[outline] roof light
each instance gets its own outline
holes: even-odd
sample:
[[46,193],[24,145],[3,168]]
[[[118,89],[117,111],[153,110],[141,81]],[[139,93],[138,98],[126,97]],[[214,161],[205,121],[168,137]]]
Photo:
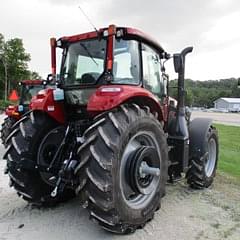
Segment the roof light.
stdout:
[[57,47],[61,47],[62,46],[62,42],[59,38],[59,41],[58,39],[56,43]]
[[104,30],[103,32],[103,36],[106,37],[108,36],[108,30]]
[[123,36],[123,30],[121,29],[117,31],[116,36],[119,37]]

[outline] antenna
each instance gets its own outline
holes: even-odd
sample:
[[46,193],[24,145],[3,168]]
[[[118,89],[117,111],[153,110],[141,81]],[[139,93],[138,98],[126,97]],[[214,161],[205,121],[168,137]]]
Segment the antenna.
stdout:
[[98,30],[97,29],[90,19],[84,11],[79,5],[78,7],[82,13],[86,18],[91,25],[98,34]]

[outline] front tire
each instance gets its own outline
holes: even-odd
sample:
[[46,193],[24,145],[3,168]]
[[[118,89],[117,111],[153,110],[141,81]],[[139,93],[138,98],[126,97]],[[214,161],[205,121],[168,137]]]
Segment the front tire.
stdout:
[[[153,218],[155,212],[160,206],[161,198],[165,192],[165,185],[167,178],[167,168],[168,156],[166,139],[162,127],[157,119],[152,115],[147,107],[144,111],[137,105],[123,105],[117,109],[103,115],[84,133],[85,143],[79,148],[78,153],[80,160],[80,167],[76,170],[81,180],[83,176],[87,176],[87,182],[82,191],[85,200],[85,204],[90,214],[90,218],[97,221],[101,227],[109,231],[123,234],[133,232],[138,228],[142,227]],[[142,174],[140,171],[146,164],[153,170],[159,171],[159,175]]]
[[[50,131],[58,126],[56,123],[45,114],[41,112],[31,112],[26,118],[17,125],[12,136],[10,136],[8,148],[4,156],[7,160],[7,171],[9,175],[10,181],[10,185],[14,187],[18,194],[20,196],[25,200],[35,205],[42,206],[52,206],[59,202],[67,200],[73,197],[73,193],[68,191],[65,192],[61,195],[51,199],[50,195],[53,190],[54,186],[47,184],[44,178],[40,172],[36,169],[32,169],[32,165],[38,164],[38,150],[44,138]],[[21,165],[24,160],[28,160],[27,161],[29,165]],[[61,139],[57,140],[61,142]]]
[[218,144],[218,136],[216,128],[212,126],[210,126],[205,136],[205,138],[203,142],[203,146],[199,146],[198,145],[199,149],[203,149],[202,154],[201,156],[193,156],[190,160],[190,167],[186,175],[187,181],[187,182],[190,186],[191,187],[195,189],[200,189],[209,187],[213,182],[216,173],[218,158],[219,145]]

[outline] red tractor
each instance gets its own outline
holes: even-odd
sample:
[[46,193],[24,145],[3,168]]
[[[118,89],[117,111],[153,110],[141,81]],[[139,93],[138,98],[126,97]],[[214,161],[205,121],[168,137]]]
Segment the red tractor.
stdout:
[[7,117],[4,119],[4,123],[2,124],[1,133],[1,139],[3,144],[6,145],[6,140],[12,130],[12,126],[27,112],[29,111],[29,105],[32,98],[32,97],[36,95],[38,91],[43,90],[46,84],[46,81],[38,80],[24,80],[19,83],[20,87],[20,97],[18,105],[11,105],[6,108],[5,113]]
[[[51,39],[52,64],[52,75],[56,76],[56,47],[62,49],[63,58],[56,89],[44,89],[31,101],[32,111],[19,121],[10,139],[11,143],[4,156],[7,161],[6,171],[9,175],[11,184],[25,200],[39,204],[47,204],[60,201],[72,191],[80,195],[84,207],[88,209],[91,219],[95,220],[106,230],[118,233],[130,233],[143,226],[154,217],[154,212],[160,208],[161,199],[165,194],[166,180],[172,182],[184,176],[191,187],[199,189],[209,187],[212,183],[215,175],[218,158],[218,135],[210,119],[195,119],[191,121],[185,110],[184,99],[184,79],[185,57],[194,48],[188,47],[178,54],[170,55],[154,40],[138,30],[111,25],[98,31],[67,37],[63,37],[58,40]],[[169,106],[168,85],[168,76],[165,72],[164,61],[173,58],[175,70],[178,74],[178,98],[177,107]]]

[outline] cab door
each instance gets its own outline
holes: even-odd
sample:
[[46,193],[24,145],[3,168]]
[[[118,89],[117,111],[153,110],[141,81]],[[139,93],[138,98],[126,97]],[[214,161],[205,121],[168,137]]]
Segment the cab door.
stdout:
[[161,69],[160,58],[158,52],[156,51],[152,48],[145,44],[142,44],[141,48],[142,50],[142,63],[143,71],[142,69],[143,84],[144,88],[148,90],[156,96],[161,104],[163,112],[164,112],[164,121],[167,121],[167,115],[168,101],[166,91],[166,84],[163,82],[167,80],[165,79],[164,78],[165,74],[162,74]]

